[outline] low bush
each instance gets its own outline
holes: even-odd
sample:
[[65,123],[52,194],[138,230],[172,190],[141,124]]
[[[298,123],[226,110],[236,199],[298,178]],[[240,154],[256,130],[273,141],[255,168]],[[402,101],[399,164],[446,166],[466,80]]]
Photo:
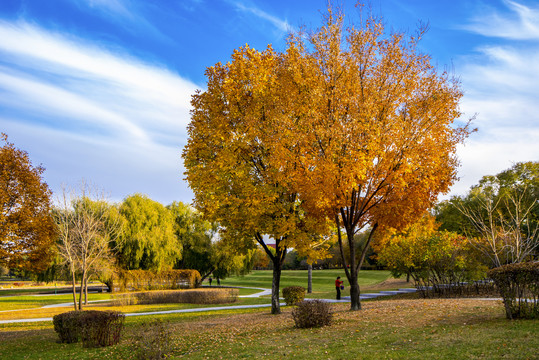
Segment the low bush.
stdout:
[[288,286],[290,287],[285,287],[282,291],[283,296],[285,301],[287,305],[295,305],[299,303],[304,300],[305,296],[305,288],[301,286]]
[[229,303],[237,301],[238,293],[238,289],[226,288],[220,288],[216,289],[203,289],[181,290],[151,291],[119,294],[114,296],[113,306],[122,306],[138,304],[152,304],[175,303],[206,304],[218,304]]
[[83,347],[101,347],[113,345],[119,342],[124,323],[125,315],[119,312],[113,311],[73,311],[56,315],[53,317],[54,330],[57,332],[62,343],[74,343],[82,340]]
[[84,347],[103,347],[117,344],[120,340],[122,330],[124,325],[125,315],[120,312],[114,311],[83,311],[84,315],[81,317],[82,331],[82,342]]
[[528,262],[506,265],[492,269],[488,272],[488,276],[493,279],[503,299],[506,312],[506,317],[509,319],[523,318],[532,319],[539,318],[539,262]]
[[140,332],[134,338],[135,343],[134,350],[136,358],[142,360],[157,360],[166,358],[172,352],[173,348],[171,339],[172,335],[172,329],[170,328],[168,323],[163,322],[160,320],[156,320],[152,322],[143,324]]
[[54,316],[53,319],[54,330],[58,335],[61,343],[73,343],[78,342],[81,338],[82,333],[81,330],[82,330],[80,318],[83,312],[79,311],[69,311],[71,312],[62,313]]
[[330,311],[331,307],[330,303],[320,300],[309,300],[300,302],[293,310],[292,313],[296,328],[308,328],[325,326],[331,324],[332,316]]

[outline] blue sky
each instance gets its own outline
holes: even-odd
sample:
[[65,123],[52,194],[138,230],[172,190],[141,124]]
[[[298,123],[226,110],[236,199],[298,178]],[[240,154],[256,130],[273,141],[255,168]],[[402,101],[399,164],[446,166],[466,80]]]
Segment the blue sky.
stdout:
[[[59,192],[62,185],[74,186],[83,179],[104,190],[113,201],[120,201],[129,194],[139,192],[165,204],[175,200],[191,202],[192,196],[183,174],[181,151],[186,142],[186,126],[189,121],[189,100],[195,89],[205,89],[204,69],[218,62],[226,62],[234,49],[246,44],[261,50],[271,43],[276,50],[284,50],[285,35],[303,25],[314,29],[321,24],[321,12],[326,6],[326,0],[47,0],[0,0],[0,131],[7,133],[11,142],[28,152],[34,164],[42,164],[46,169],[44,177],[54,192]],[[419,21],[429,22],[430,30],[421,44],[422,51],[429,53],[440,69],[449,68],[460,76],[465,94],[461,104],[464,120],[477,114],[474,124],[479,129],[458,151],[462,165],[459,171],[460,181],[453,186],[450,194],[463,194],[484,175],[497,173],[520,161],[539,160],[539,0],[372,0],[374,13],[383,15],[388,28],[403,31],[414,31]],[[342,1],[350,21],[358,18],[353,1]]]

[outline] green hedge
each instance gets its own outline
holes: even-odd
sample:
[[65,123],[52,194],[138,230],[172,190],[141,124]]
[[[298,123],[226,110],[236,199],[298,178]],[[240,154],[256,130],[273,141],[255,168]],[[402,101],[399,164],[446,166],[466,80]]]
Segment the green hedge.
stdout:
[[125,315],[120,312],[114,311],[98,311],[93,310],[89,311],[72,311],[56,315],[53,318],[54,330],[57,332],[62,343],[74,343],[81,340],[84,347],[103,347],[113,345],[119,342],[125,318]]
[[488,276],[494,281],[503,299],[507,317],[508,319],[525,318],[530,319],[539,318],[539,262],[528,262],[506,265],[492,269],[488,272]]
[[194,288],[201,278],[200,273],[196,270],[188,270],[171,270],[158,272],[143,270],[130,270],[120,272],[111,282],[109,286],[111,291],[116,292],[152,290],[181,289]]

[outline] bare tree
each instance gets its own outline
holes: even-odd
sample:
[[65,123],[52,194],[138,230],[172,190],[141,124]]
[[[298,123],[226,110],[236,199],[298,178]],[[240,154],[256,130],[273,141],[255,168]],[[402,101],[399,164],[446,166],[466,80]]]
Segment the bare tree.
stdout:
[[538,235],[539,231],[539,226],[537,222],[530,220],[539,205],[538,200],[530,197],[525,187],[521,192],[513,189],[497,197],[482,193],[477,194],[473,199],[473,204],[465,202],[460,203],[456,206],[469,221],[479,236],[468,236],[473,246],[489,258],[496,267],[509,263],[515,263],[522,262],[534,254],[539,247]]
[[[54,211],[60,239],[58,246],[59,252],[71,272],[73,283],[73,297],[75,310],[82,310],[83,291],[85,295],[85,304],[87,304],[87,292],[88,278],[100,270],[100,265],[111,261],[109,244],[116,241],[120,234],[121,228],[121,218],[114,207],[109,204],[102,193],[94,190],[86,184],[82,183],[79,194],[74,191],[68,192],[64,189],[58,203],[58,208]],[[77,273],[81,276],[78,304],[77,303],[75,285]]]

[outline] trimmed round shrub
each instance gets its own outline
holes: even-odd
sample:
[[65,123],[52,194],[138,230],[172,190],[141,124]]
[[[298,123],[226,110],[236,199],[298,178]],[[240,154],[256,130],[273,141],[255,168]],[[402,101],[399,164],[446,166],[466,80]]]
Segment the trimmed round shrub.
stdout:
[[539,318],[539,262],[527,262],[521,263],[511,264],[492,269],[488,272],[488,276],[494,281],[503,299],[506,312],[506,318],[511,319],[521,318],[532,319]]
[[119,343],[124,323],[125,317],[123,313],[116,311],[94,311],[83,311],[84,315],[81,317],[82,327],[82,337],[83,347],[104,347],[114,345]]
[[83,312],[79,311],[71,311],[64,313],[58,314],[53,317],[53,323],[55,332],[58,334],[61,343],[73,343],[77,342],[81,339],[82,333],[81,321],[80,318]]
[[303,301],[297,304],[297,307],[293,309],[292,314],[296,328],[307,328],[327,326],[331,324],[332,314],[330,311],[331,307],[330,303],[320,300],[306,300],[308,301]]
[[304,300],[305,294],[305,288],[300,286],[290,286],[283,289],[282,292],[285,301],[287,305],[295,305],[299,303]]
[[57,332],[62,343],[73,343],[82,340],[83,347],[101,347],[113,345],[119,342],[125,318],[125,315],[120,312],[114,311],[72,311],[53,316],[54,331]]

